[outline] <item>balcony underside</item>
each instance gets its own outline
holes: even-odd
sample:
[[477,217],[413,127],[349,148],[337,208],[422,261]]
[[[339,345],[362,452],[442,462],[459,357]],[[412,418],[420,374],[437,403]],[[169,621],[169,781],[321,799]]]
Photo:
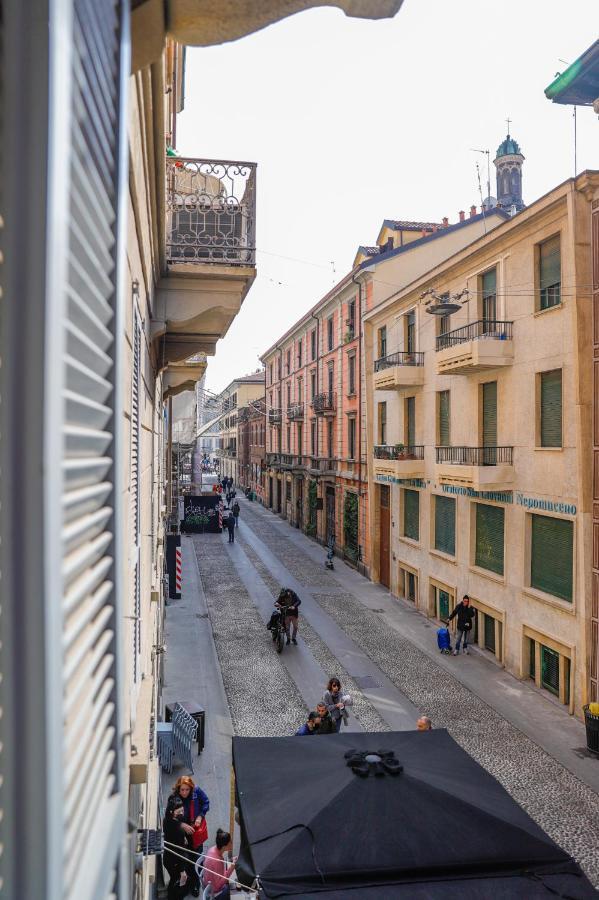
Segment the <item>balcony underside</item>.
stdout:
[[475,465],[464,465],[445,463],[436,463],[436,479],[438,483],[472,488],[477,491],[511,490],[514,480],[514,465],[481,466]]
[[394,390],[422,386],[424,382],[424,366],[393,366],[374,373],[374,390]]
[[207,365],[206,358],[199,360],[184,360],[183,362],[169,363],[163,375],[163,399],[169,398],[185,391],[190,391],[195,390],[195,385],[203,376],[206,370]]
[[494,339],[490,338],[467,341],[442,349],[436,353],[437,370],[438,374],[461,374],[466,375],[487,370],[511,365],[513,361],[513,342],[509,340]]
[[425,463],[423,459],[386,460],[374,458],[372,461],[374,476],[375,479],[380,476],[389,477],[396,479],[420,479],[424,477],[425,471]]
[[161,368],[172,362],[180,362],[199,352],[211,355],[215,353],[217,341],[225,336],[232,321],[237,314],[256,274],[255,266],[244,267],[198,262],[171,266],[168,275],[160,280],[155,297],[151,333],[157,356],[158,363]]

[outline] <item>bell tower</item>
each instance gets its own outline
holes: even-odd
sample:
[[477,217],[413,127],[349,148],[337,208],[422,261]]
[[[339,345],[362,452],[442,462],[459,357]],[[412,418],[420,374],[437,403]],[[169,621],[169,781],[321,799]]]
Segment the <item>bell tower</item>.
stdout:
[[508,118],[508,133],[505,139],[498,148],[494,164],[496,168],[497,192],[497,205],[509,211],[513,206],[517,212],[525,207],[522,197],[522,166],[525,159],[518,144],[509,133],[510,120]]

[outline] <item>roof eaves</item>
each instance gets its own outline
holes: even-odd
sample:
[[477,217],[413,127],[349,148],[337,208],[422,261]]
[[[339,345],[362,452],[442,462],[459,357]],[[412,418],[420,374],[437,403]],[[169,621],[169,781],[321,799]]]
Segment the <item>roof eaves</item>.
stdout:
[[544,92],[546,97],[554,103],[569,105],[592,105],[599,97],[599,38],[576,60],[547,87]]

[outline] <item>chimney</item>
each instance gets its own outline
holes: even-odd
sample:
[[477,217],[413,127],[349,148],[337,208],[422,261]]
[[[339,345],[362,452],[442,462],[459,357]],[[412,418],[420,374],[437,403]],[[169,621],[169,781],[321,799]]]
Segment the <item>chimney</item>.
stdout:
[[459,213],[459,221],[462,222],[465,220],[465,212],[462,210],[460,210]]
[[442,219],[442,223],[443,227],[448,227],[449,223],[449,221],[447,217],[445,217]]
[[472,205],[470,209],[470,218],[474,217],[477,214],[475,205]]

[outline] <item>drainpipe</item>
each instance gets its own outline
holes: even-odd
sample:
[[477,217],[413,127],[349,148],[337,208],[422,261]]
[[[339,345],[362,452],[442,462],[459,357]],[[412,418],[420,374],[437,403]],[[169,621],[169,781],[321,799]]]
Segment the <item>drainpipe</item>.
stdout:
[[[362,312],[362,281],[356,279],[355,271],[352,275],[352,281],[358,286],[358,315],[359,329],[358,338],[359,342],[358,349],[358,383],[359,387],[358,396],[358,475],[359,495],[360,501],[362,498],[363,479],[362,476],[362,411],[363,397],[362,374],[362,345],[363,335]],[[361,271],[365,274],[375,272],[375,266],[371,265]],[[360,571],[361,565],[361,551],[359,542],[358,559],[358,571]],[[361,538],[358,532],[358,540]]]

